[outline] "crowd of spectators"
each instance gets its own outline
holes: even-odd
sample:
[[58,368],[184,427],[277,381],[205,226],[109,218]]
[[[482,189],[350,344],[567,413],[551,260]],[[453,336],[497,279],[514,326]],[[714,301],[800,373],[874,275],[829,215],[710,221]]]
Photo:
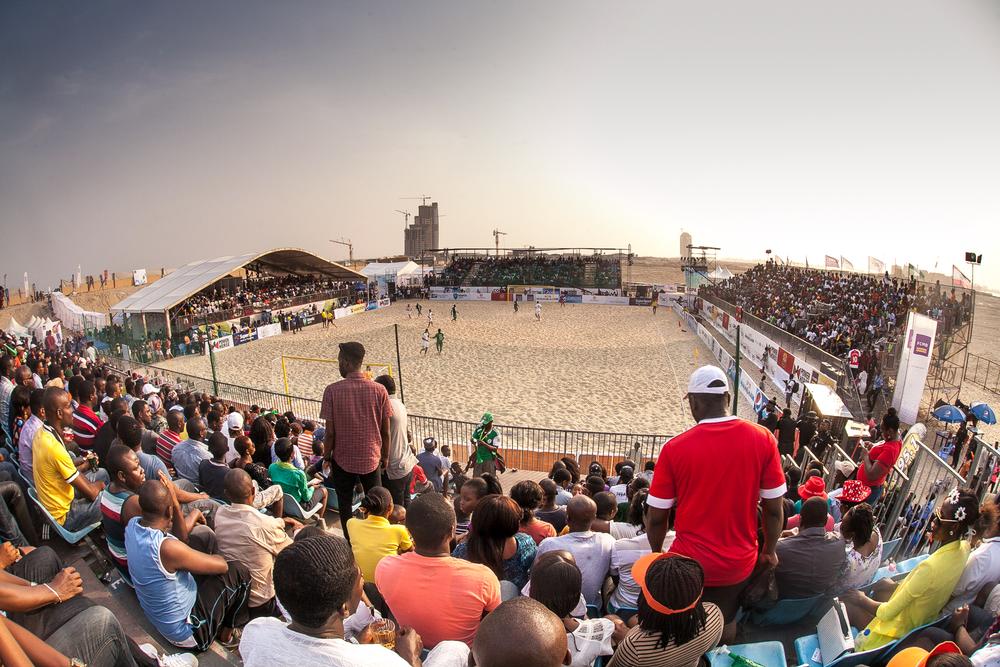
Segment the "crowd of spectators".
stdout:
[[531,255],[498,257],[457,257],[436,278],[433,284],[449,286],[486,286],[505,287],[511,285],[540,285],[594,289],[621,289],[621,271],[620,262],[617,258],[598,255],[555,255],[533,254]]
[[231,290],[218,283],[211,291],[204,290],[182,302],[173,312],[176,317],[198,317],[224,311],[239,311],[249,313],[260,312],[275,307],[282,307],[288,301],[296,298],[347,290],[351,288],[351,283],[313,276],[290,275],[282,277],[269,276],[242,280],[238,286]]
[[968,292],[915,281],[890,277],[887,273],[883,276],[834,272],[787,266],[770,261],[703,290],[720,297],[749,313],[842,358],[851,350],[876,347],[883,340],[897,333],[905,326],[907,313],[913,310],[938,320],[941,332],[947,333],[969,320],[972,306]]
[[[883,558],[883,539],[875,518],[884,481],[901,450],[898,416],[887,413],[873,442],[863,442],[856,468],[829,489],[820,470],[784,466],[772,431],[727,414],[731,391],[724,371],[708,365],[692,373],[685,398],[697,425],[666,443],[654,462],[618,461],[609,472],[601,462],[562,457],[542,481],[521,480],[504,493],[498,474],[472,475],[430,436],[419,454],[391,377],[367,378],[361,371],[366,350],[357,342],[339,345],[340,380],[326,388],[318,421],[148,382],[137,374],[116,372],[85,349],[25,349],[1,333],[5,351],[0,362],[4,449],[0,472],[0,564],[7,566],[0,582],[0,650],[20,651],[38,664],[191,665],[213,642],[239,653],[247,667],[296,664],[469,666],[533,665],[690,666],[721,643],[734,643],[740,608],[759,613],[786,599],[840,595],[859,634],[859,650],[886,645],[948,613],[949,627],[919,635],[930,647],[948,638],[976,663],[993,650],[990,630],[1000,618],[1000,509],[960,488],[943,495],[930,521],[932,553],[901,581],[871,581]],[[52,520],[73,531],[98,522],[111,560],[170,654],[135,644],[74,570],[37,542],[41,518],[30,516],[23,485],[30,485]],[[323,514],[338,509],[343,537],[335,535]],[[796,428],[809,442],[823,429],[801,423]]]

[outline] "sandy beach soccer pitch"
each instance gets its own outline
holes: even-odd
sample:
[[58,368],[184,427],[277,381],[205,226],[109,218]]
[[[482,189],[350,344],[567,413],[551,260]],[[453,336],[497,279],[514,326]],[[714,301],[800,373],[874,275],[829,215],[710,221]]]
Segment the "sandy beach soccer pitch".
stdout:
[[[280,355],[335,358],[339,341],[359,340],[367,347],[367,361],[391,363],[397,376],[393,324],[398,324],[405,398],[409,412],[421,415],[469,421],[477,420],[485,410],[493,411],[497,423],[552,428],[673,435],[694,424],[683,397],[691,370],[713,359],[695,334],[678,327],[678,317],[668,308],[660,307],[655,315],[649,307],[544,304],[541,321],[536,321],[530,304],[515,315],[511,302],[457,302],[458,320],[451,322],[451,302],[422,301],[424,316],[407,318],[407,302],[394,303],[391,307],[336,321],[336,328],[311,327],[296,335],[286,334],[217,353],[217,372],[221,381],[283,391]],[[286,362],[291,395],[319,399],[325,386],[339,377],[336,363]],[[432,339],[429,354],[421,355],[420,336],[427,324],[427,307],[434,309],[433,335],[439,326],[445,335],[444,353],[437,353]],[[166,363],[175,371],[210,377],[208,357],[193,356]],[[741,405],[740,414],[751,415],[750,405]]]

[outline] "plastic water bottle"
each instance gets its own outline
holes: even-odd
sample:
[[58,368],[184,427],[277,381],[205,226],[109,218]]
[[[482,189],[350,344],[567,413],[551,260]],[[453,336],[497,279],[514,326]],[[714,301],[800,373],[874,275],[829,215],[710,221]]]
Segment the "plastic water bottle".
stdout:
[[730,656],[731,664],[735,667],[767,667],[755,661],[740,655],[732,653],[728,647],[724,645],[717,649],[720,654]]

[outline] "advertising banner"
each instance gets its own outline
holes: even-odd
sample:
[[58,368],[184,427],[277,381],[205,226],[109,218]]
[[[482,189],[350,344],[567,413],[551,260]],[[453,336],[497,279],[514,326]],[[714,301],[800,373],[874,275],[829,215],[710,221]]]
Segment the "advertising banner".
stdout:
[[496,291],[503,291],[502,288],[494,287],[430,287],[430,300],[437,300],[487,301],[494,300],[493,295]]
[[630,301],[629,297],[625,296],[609,296],[584,294],[582,297],[582,303],[613,305],[629,305]]
[[133,286],[139,286],[147,284],[147,274],[145,269],[137,269],[133,271]]
[[378,300],[378,306],[379,308],[383,308],[388,307],[391,303],[391,302],[389,297],[383,297]]
[[353,314],[358,314],[366,311],[366,304],[361,304],[355,304],[348,307],[352,315]]
[[251,331],[249,332],[243,332],[236,334],[232,336],[234,344],[237,345],[241,345],[252,341],[257,339],[257,331]]
[[491,301],[507,301],[507,296],[506,292],[498,291],[494,291],[496,292],[491,293]]
[[234,347],[234,341],[232,335],[228,335],[223,337],[217,338],[206,343],[205,351],[207,355],[210,351],[215,352],[219,352]]
[[901,354],[895,390],[893,395],[892,404],[897,410],[901,421],[911,424],[917,422],[917,416],[930,365],[936,332],[937,322],[931,318],[911,312],[908,316],[905,338],[905,347]]
[[279,323],[271,323],[273,324],[263,325],[257,328],[257,335],[258,339],[262,339],[282,334],[281,333],[281,328]]

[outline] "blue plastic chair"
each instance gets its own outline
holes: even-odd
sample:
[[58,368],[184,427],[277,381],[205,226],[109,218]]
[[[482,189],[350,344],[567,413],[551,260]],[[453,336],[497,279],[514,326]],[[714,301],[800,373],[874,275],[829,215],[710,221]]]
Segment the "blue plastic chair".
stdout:
[[[818,636],[814,634],[795,639],[794,644],[798,664],[810,667],[823,667],[823,663],[813,660],[813,656],[819,647]],[[874,661],[888,647],[880,647],[865,652],[857,653],[846,654],[829,666],[848,667],[855,665],[864,665]]]
[[901,562],[897,563],[895,572],[890,571],[888,566],[879,567],[871,583],[887,578],[898,580],[917,567],[920,563],[928,558],[928,554],[917,556]]
[[637,614],[638,609],[634,607],[616,607],[610,604],[609,603],[607,613],[619,616],[626,624],[630,618]]
[[882,556],[882,560],[880,564],[885,564],[894,556],[903,538],[897,538],[883,543]]
[[[768,667],[787,667],[783,644],[777,640],[750,644],[734,645],[728,647],[729,652],[749,659]],[[733,663],[731,657],[720,648],[712,649],[707,655],[711,667],[731,667]]]
[[283,500],[284,515],[297,519],[304,520],[309,520],[318,513],[322,506],[318,502],[310,511],[305,511],[297,500],[287,493],[284,493]]
[[86,538],[89,533],[101,525],[99,521],[75,532],[69,531],[59,524],[40,501],[34,488],[29,486],[28,491],[28,495],[48,521],[52,528],[54,528],[61,538],[69,544],[74,545]]
[[799,621],[810,614],[820,602],[829,598],[824,595],[819,595],[807,598],[781,599],[771,608],[763,610],[752,610],[749,619],[749,623],[761,627],[784,625],[788,625]]

